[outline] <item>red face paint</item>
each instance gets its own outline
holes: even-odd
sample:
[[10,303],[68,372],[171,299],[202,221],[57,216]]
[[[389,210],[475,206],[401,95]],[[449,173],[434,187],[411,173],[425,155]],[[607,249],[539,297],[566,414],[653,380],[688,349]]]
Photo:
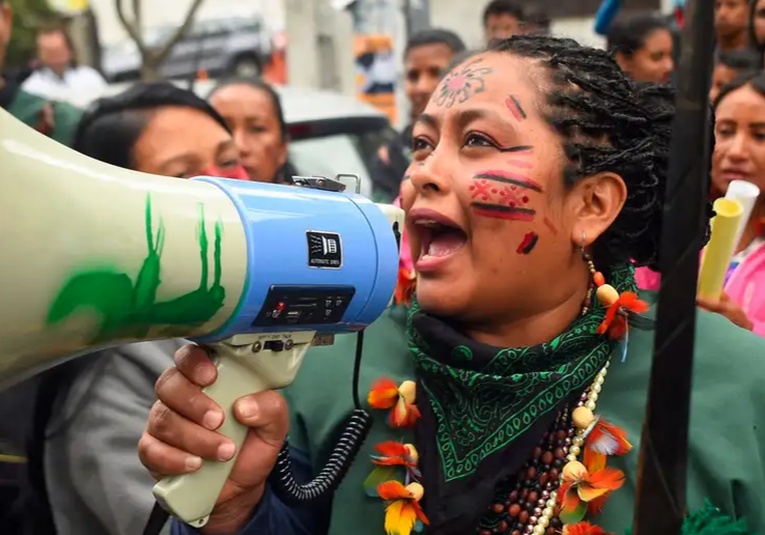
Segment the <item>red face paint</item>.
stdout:
[[485,179],[478,179],[470,187],[472,201],[471,206],[477,214],[489,217],[526,221],[532,221],[535,214],[534,210],[526,207],[529,201],[528,196],[524,195],[522,191],[518,191],[518,186],[498,183]]
[[537,243],[539,238],[535,232],[528,232],[524,237],[522,241],[519,245],[516,251],[519,254],[529,254],[533,250]]
[[520,103],[516,97],[511,95],[506,98],[505,103],[507,107],[517,121],[522,121],[527,117],[525,112],[521,106]]
[[513,185],[522,188],[526,188],[536,192],[542,192],[543,190],[542,186],[521,173],[515,173],[502,170],[487,170],[477,174],[472,178]]
[[201,175],[210,176],[221,178],[244,180],[250,180],[245,168],[239,164],[231,168],[223,169],[217,166],[210,166],[201,171]]

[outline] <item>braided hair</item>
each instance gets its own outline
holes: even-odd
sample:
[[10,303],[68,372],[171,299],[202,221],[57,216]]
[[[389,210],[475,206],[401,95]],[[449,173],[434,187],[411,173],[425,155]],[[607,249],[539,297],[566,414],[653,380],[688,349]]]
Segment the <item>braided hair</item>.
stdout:
[[600,265],[609,266],[615,263],[632,261],[639,266],[657,267],[665,185],[667,175],[672,121],[674,117],[673,91],[667,86],[637,83],[628,79],[609,52],[582,46],[573,40],[541,36],[513,36],[492,49],[530,59],[547,70],[547,100],[541,112],[552,127],[563,137],[566,162],[564,173],[565,184],[569,187],[581,179],[602,172],[611,172],[621,176],[627,187],[628,195],[622,210],[614,222],[594,244],[593,256]]

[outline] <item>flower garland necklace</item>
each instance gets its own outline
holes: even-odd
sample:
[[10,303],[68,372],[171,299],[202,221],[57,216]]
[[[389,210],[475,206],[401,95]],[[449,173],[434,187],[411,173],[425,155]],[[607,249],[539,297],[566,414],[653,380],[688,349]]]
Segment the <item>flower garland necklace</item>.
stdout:
[[[544,481],[545,489],[540,493],[524,489],[525,510],[519,503],[495,503],[490,510],[505,517],[494,530],[476,528],[479,535],[502,533],[537,535],[561,533],[565,535],[609,535],[601,528],[586,521],[584,516],[599,514],[611,492],[623,486],[625,477],[623,471],[605,466],[607,457],[627,454],[632,448],[624,431],[594,414],[610,363],[606,362],[589,389],[585,391],[570,417],[565,407],[559,416],[568,426],[562,447],[555,450],[556,463],[566,462],[561,471],[555,468],[539,475],[538,482]],[[386,503],[385,530],[388,535],[410,535],[412,531],[421,532],[429,522],[420,505],[425,492],[417,465],[418,453],[414,445],[388,441],[374,446],[377,454],[372,456],[372,462],[376,467],[363,484],[367,494],[381,499]],[[399,387],[391,379],[383,378],[375,381],[367,398],[372,409],[389,410],[388,425],[397,429],[413,427],[421,415],[416,406],[416,383],[405,380]],[[606,284],[602,275],[588,262],[593,275],[593,286],[597,286],[596,297],[607,308],[606,317],[597,332],[615,339],[624,337],[628,326],[627,315],[644,311],[648,307],[632,292],[619,293],[611,286]],[[413,292],[410,285],[408,289],[397,296],[397,301],[407,301]],[[527,474],[537,477],[537,469],[529,465]],[[585,301],[583,315],[589,307],[589,298]],[[519,493],[514,490],[515,499],[508,502],[518,501]],[[577,459],[583,450],[582,463]]]

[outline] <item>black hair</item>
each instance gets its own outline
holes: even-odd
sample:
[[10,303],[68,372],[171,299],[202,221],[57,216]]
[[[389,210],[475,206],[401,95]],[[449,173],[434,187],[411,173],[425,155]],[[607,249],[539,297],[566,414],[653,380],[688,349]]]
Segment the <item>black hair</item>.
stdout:
[[131,169],[135,167],[132,156],[134,145],[150,121],[153,111],[157,108],[167,106],[187,107],[200,111],[208,115],[218,123],[228,132],[230,131],[223,118],[205,101],[192,92],[178,87],[169,82],[136,83],[125,91],[115,96],[98,99],[85,111],[76,132],[73,148],[86,155],[107,163],[121,167]]
[[643,47],[648,36],[658,30],[672,31],[671,25],[666,19],[652,12],[640,12],[618,19],[612,24],[607,34],[607,43],[606,48],[613,54],[620,53],[628,57],[632,55]]
[[753,50],[748,49],[738,50],[720,51],[716,62],[734,70],[751,72],[760,70],[762,66],[760,54]]
[[581,179],[604,171],[620,175],[627,186],[628,197],[617,219],[593,246],[593,255],[597,264],[609,266],[617,262],[634,261],[636,265],[657,268],[665,186],[667,175],[672,121],[674,117],[673,90],[668,86],[632,82],[622,71],[611,54],[605,51],[582,46],[573,40],[541,36],[515,36],[502,42],[495,50],[538,61],[539,68],[548,70],[547,100],[541,111],[553,128],[562,136],[567,162],[564,171],[565,184],[568,188]]
[[524,19],[524,11],[520,4],[512,0],[492,0],[485,8],[483,14],[483,25],[486,26],[490,17],[493,16],[509,15],[515,18],[521,23]]
[[289,132],[284,115],[280,96],[270,84],[259,78],[237,77],[221,79],[214,87],[208,95],[208,101],[219,91],[225,88],[236,85],[244,85],[263,92],[269,97],[275,112],[277,121],[280,131],[280,135],[283,141],[289,140]]
[[765,99],[765,72],[755,72],[743,73],[737,76],[729,83],[724,86],[713,103],[713,108],[716,110],[720,103],[729,93],[747,86],[751,88]]
[[410,36],[407,41],[404,53],[404,58],[406,58],[412,49],[422,46],[441,44],[445,45],[451,50],[453,54],[459,54],[465,51],[466,47],[462,39],[455,33],[449,30],[437,28],[433,28],[419,31]]
[[525,25],[533,25],[538,27],[542,29],[545,33],[549,33],[550,28],[551,24],[551,20],[550,16],[546,13],[541,11],[532,11],[526,13],[524,17],[523,21]]
[[762,57],[765,52],[765,42],[760,42],[757,38],[755,30],[755,25],[754,23],[756,15],[758,0],[750,0],[750,8],[748,24],[749,46],[751,47],[760,53],[760,63],[757,68],[762,68]]
[[452,60],[448,66],[444,71],[444,76],[458,66],[464,62],[468,59],[482,52],[482,50],[465,50],[457,54],[452,58]]

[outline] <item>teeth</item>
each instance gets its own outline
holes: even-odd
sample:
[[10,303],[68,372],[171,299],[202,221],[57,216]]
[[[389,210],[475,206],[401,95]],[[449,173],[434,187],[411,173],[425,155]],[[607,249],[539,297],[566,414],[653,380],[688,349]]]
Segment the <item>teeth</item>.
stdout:
[[440,225],[439,223],[433,220],[418,220],[416,224],[424,226],[429,226],[431,227]]

